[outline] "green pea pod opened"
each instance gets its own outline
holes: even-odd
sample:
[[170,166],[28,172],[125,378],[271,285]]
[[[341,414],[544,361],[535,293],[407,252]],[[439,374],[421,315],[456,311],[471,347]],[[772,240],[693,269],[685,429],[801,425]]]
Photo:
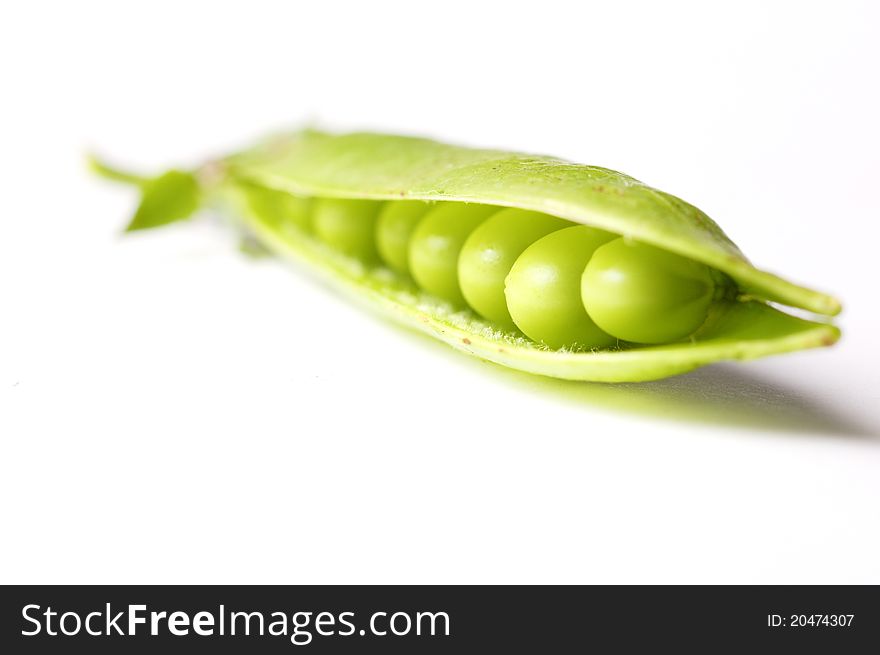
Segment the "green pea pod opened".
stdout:
[[401,323],[427,333],[471,355],[526,372],[567,379],[614,382],[651,380],[682,373],[716,361],[752,358],[834,344],[840,331],[826,320],[809,320],[780,310],[780,306],[831,317],[841,311],[837,299],[755,268],[712,220],[694,206],[615,171],[532,155],[452,146],[425,139],[368,133],[335,135],[309,130],[273,137],[251,149],[206,164],[191,172],[173,170],[151,179],[124,173],[93,160],[97,173],[141,187],[142,201],[128,229],[145,229],[185,218],[206,204],[224,208],[240,228],[274,254],[310,267],[341,291]]

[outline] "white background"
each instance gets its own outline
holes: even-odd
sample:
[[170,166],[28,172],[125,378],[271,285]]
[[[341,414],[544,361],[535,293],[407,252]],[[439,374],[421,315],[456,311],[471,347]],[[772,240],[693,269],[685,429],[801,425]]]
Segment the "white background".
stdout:
[[[878,228],[880,14],[874,2],[562,3],[527,3],[37,2],[4,5],[0,18],[0,177],[3,181],[0,226],[0,582],[407,582],[880,582],[880,338]],[[842,296],[844,340],[835,348],[707,369],[664,382],[620,386],[563,383],[503,370],[393,326],[339,299],[301,271],[241,256],[229,236],[208,220],[124,238],[119,233],[135,203],[133,192],[89,178],[82,165],[88,148],[144,171],[194,163],[279,128],[309,123],[340,130],[366,128],[433,136],[467,144],[541,152],[615,168],[688,199],[711,214],[757,264]]]

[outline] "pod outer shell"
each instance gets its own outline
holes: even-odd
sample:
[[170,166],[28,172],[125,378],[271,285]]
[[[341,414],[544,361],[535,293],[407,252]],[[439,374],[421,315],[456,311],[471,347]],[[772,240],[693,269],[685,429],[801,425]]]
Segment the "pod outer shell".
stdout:
[[629,176],[605,168],[576,164],[550,157],[461,147],[420,138],[368,133],[335,135],[309,130],[275,137],[256,147],[222,161],[232,175],[299,195],[323,197],[465,201],[534,210],[610,231],[700,261],[729,275],[747,295],[822,314],[835,316],[840,310],[840,303],[832,296],[798,285],[754,267],[714,221],[697,208],[676,197],[650,187]]

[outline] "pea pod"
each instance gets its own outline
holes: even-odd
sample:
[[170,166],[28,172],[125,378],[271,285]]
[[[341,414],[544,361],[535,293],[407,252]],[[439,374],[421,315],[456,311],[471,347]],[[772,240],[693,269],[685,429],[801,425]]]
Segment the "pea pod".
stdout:
[[[308,264],[341,291],[401,323],[426,332],[466,353],[523,371],[566,379],[614,382],[649,380],[679,374],[716,361],[751,358],[834,344],[840,331],[828,322],[797,317],[770,305],[782,305],[829,317],[840,312],[838,300],[754,267],[712,219],[694,206],[618,172],[541,156],[452,146],[425,139],[367,133],[333,135],[310,130],[274,137],[251,149],[208,164],[194,172],[198,201],[224,206],[241,226],[274,254]],[[530,314],[528,288],[529,262],[538,267],[559,248],[563,231],[588,244],[565,258],[566,284],[534,298],[564,296],[558,305],[589,327],[571,332],[593,342],[566,342],[568,331],[540,306]],[[472,250],[494,234],[503,237],[504,207],[544,215],[544,222],[529,229],[521,214],[511,213],[511,237],[502,258],[504,269],[481,266]],[[310,201],[318,220],[288,219],[261,208],[284,207],[285,202],[254,202],[254,188]],[[138,183],[145,193],[142,205],[156,206],[157,180],[128,175],[98,164],[95,169],[111,178]],[[636,304],[616,301],[641,279],[650,279],[649,292]],[[456,275],[486,270],[484,278],[464,281],[464,295]],[[683,291],[665,292],[656,280],[681,281]],[[378,229],[378,246],[366,240],[364,228]],[[491,318],[482,318],[465,303],[465,297],[479,298],[474,307]],[[631,271],[636,283],[620,284],[620,271]],[[497,285],[506,282],[507,313]],[[457,214],[447,208],[454,203],[471,203]],[[137,229],[152,225],[139,211]],[[417,242],[406,260],[406,238]],[[398,212],[388,206],[404,201],[409,205]],[[589,236],[578,231],[577,224],[593,229]],[[170,222],[157,213],[153,225]],[[338,207],[351,207],[349,215],[336,212]],[[442,261],[429,259],[442,250]]]

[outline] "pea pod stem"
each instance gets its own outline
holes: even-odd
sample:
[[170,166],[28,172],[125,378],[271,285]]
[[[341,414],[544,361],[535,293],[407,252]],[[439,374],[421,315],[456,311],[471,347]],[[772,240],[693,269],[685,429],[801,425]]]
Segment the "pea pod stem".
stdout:
[[126,184],[142,187],[150,178],[123,170],[106,162],[95,154],[89,154],[87,157],[87,165],[90,170],[96,174],[106,179]]

